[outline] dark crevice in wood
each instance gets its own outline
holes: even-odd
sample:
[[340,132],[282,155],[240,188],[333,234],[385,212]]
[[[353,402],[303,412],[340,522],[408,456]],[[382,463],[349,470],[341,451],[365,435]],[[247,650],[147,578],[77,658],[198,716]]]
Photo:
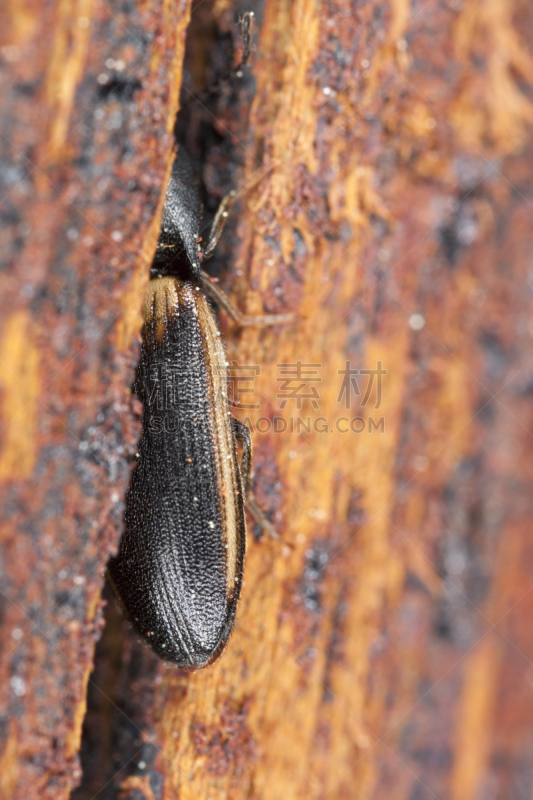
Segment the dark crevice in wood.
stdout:
[[[87,710],[83,726],[80,756],[83,775],[80,786],[71,793],[71,800],[91,800],[97,792],[100,800],[116,800],[120,787],[129,776],[150,775],[151,784],[158,782],[157,773],[151,770],[156,753],[146,742],[146,724],[151,705],[137,685],[128,693],[128,687],[133,683],[152,686],[159,664],[152,652],[138,641],[135,633],[125,620],[111,589],[107,582],[103,593],[106,602],[104,630],[95,650],[95,666],[88,685]],[[175,128],[176,141],[185,146],[194,158],[199,172],[207,226],[214,215],[220,199],[233,177],[237,149],[229,131],[220,128],[216,120],[229,115],[239,116],[238,108],[249,107],[253,94],[253,79],[248,69],[240,79],[233,75],[234,47],[241,46],[239,19],[243,9],[238,5],[221,20],[214,20],[211,1],[192,8],[192,18],[188,29],[181,106]],[[108,95],[119,90],[121,86],[105,86]],[[210,264],[210,271],[219,272],[216,257]],[[257,34],[257,27],[253,27],[254,41]],[[136,85],[128,88],[135,92]]]

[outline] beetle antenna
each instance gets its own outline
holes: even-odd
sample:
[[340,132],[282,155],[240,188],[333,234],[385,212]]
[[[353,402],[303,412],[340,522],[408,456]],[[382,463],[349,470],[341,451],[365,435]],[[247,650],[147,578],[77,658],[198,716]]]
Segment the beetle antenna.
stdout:
[[241,32],[243,43],[243,52],[240,64],[235,69],[235,75],[239,78],[243,76],[243,71],[247,64],[251,54],[252,49],[251,45],[252,39],[251,31],[253,23],[254,15],[254,11],[245,11],[240,20],[241,28]]

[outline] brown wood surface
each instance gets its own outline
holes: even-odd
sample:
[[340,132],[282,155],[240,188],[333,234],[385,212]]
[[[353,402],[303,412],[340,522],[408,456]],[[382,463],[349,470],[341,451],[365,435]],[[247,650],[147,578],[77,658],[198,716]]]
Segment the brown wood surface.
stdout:
[[[227,0],[200,0],[191,11],[187,3],[104,4],[94,0],[31,1],[2,6],[0,57],[1,185],[0,452],[1,523],[0,798],[69,798],[76,800],[157,800],[313,798],[372,800],[530,800],[533,796],[533,594],[532,493],[533,291],[533,11],[528,0],[327,0],[268,0],[257,8],[251,71],[200,104],[188,100],[239,61],[238,7]],[[312,418],[311,431],[255,433],[256,496],[279,530],[283,543],[256,539],[251,521],[244,590],[234,634],[217,664],[192,675],[165,665],[137,640],[104,587],[105,564],[121,536],[123,503],[139,431],[139,408],[129,391],[137,355],[141,304],[174,146],[172,133],[185,55],[184,110],[177,128],[192,155],[202,159],[209,213],[229,186],[249,187],[226,231],[213,267],[235,302],[248,313],[295,311],[297,322],[286,329],[236,329],[223,320],[230,361],[262,367],[251,401],[261,408],[236,412],[253,422]],[[280,364],[318,364],[320,407],[290,400],[280,409]],[[364,407],[359,395],[346,410],[338,393],[347,360],[353,367],[386,369],[380,408],[375,390]],[[336,431],[340,417],[362,418],[360,433]]]

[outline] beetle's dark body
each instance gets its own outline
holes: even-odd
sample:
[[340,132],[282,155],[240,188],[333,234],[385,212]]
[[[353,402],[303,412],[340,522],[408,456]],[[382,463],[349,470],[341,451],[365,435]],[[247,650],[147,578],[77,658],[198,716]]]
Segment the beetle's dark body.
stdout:
[[160,272],[191,278],[201,281],[201,271],[198,244],[202,215],[202,211],[197,178],[192,160],[184,148],[180,148],[174,163],[163,212],[160,234],[154,260],[154,269]]
[[[138,450],[138,459],[126,500],[125,531],[117,557],[110,562],[109,572],[116,591],[134,626],[160,656],[183,667],[201,668],[216,659],[226,644],[232,628],[241,587],[245,544],[244,492],[237,455],[235,422],[230,413],[227,391],[225,351],[214,315],[200,288],[201,273],[197,242],[201,217],[200,203],[188,155],[181,153],[176,160],[166,202],[161,233],[154,266],[165,275],[150,281],[145,307],[141,357],[134,389],[143,402],[143,431]],[[188,274],[189,280],[174,276]]]

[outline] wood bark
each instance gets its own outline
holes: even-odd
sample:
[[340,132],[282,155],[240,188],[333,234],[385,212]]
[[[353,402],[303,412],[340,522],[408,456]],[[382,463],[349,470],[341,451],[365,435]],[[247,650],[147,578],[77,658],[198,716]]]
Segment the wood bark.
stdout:
[[[33,1],[2,7],[0,58],[1,179],[0,458],[1,522],[0,797],[147,800],[214,798],[530,799],[533,793],[530,743],[533,735],[532,448],[533,54],[533,12],[527,0],[334,0],[268,0],[257,8],[251,69],[240,79],[230,73],[241,57],[237,2],[204,0],[191,10],[189,2],[106,5],[93,0]],[[130,390],[138,352],[140,312],[175,147],[173,129],[183,77],[178,137],[202,166],[207,219],[229,187],[245,188],[212,266],[222,286],[247,313],[294,311],[296,323],[284,329],[236,329],[222,316],[230,362],[261,368],[238,415],[254,425],[257,499],[277,527],[282,543],[260,538],[251,520],[243,595],[233,636],[218,663],[193,675],[164,664],[140,644],[104,584],[105,566],[122,533],[123,505],[139,434],[140,408]],[[287,398],[281,364],[308,368],[304,402]],[[349,405],[342,390],[345,369],[372,370],[386,369],[380,394],[368,374],[354,374]]]

